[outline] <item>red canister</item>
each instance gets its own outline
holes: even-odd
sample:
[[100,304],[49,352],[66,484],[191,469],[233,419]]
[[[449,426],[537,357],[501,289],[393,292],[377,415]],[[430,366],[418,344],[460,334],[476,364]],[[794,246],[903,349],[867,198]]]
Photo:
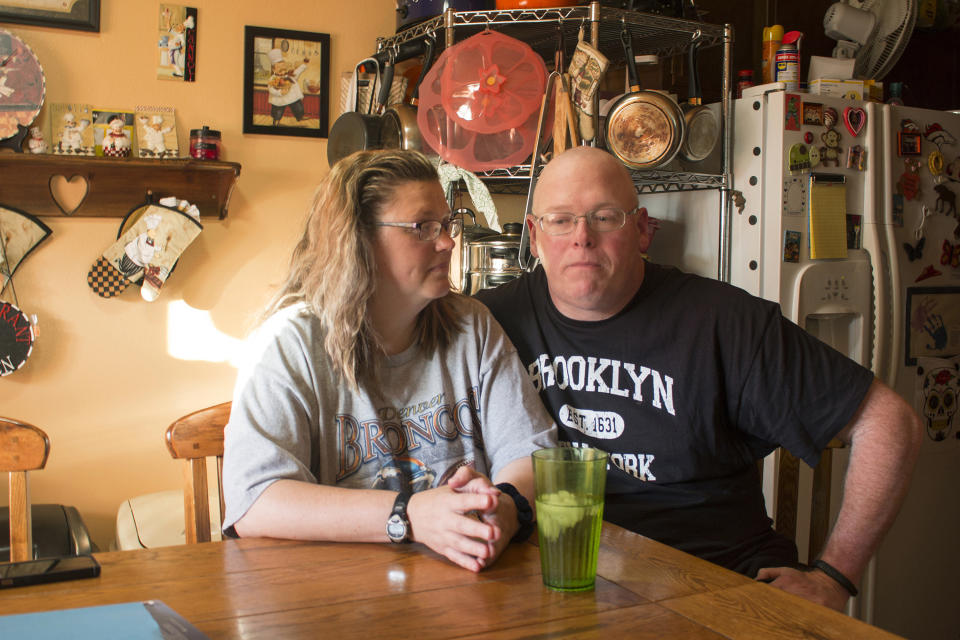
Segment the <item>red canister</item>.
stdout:
[[745,69],[738,72],[738,79],[736,91],[736,98],[741,98],[743,89],[745,89],[754,86],[753,77],[753,71],[750,69]]
[[221,145],[221,131],[209,129],[206,125],[201,129],[194,129],[190,131],[190,154],[192,158],[207,160],[218,160],[220,155]]

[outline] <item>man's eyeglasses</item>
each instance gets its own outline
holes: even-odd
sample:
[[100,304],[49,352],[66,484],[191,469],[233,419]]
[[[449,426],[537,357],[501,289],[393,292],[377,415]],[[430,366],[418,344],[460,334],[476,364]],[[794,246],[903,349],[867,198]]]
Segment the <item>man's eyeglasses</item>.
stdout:
[[375,222],[374,225],[380,227],[397,227],[409,229],[417,231],[419,240],[424,241],[434,241],[440,236],[441,230],[446,230],[451,238],[455,238],[460,235],[463,228],[463,220],[459,217],[452,217],[442,221],[431,220],[422,222]]
[[583,218],[591,229],[600,232],[608,232],[618,230],[624,226],[627,216],[637,213],[639,209],[635,208],[628,212],[612,207],[604,207],[581,215],[565,212],[550,213],[534,217],[541,230],[550,235],[564,235],[572,232],[576,228],[577,220]]

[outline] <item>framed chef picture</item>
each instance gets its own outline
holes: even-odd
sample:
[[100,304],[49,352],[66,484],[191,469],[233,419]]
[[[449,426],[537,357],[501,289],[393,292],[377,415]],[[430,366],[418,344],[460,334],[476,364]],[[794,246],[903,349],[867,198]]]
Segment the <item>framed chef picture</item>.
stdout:
[[243,133],[297,136],[325,138],[328,132],[329,63],[330,39],[329,34],[245,26]]
[[96,32],[100,32],[100,0],[15,0],[11,2],[0,1],[0,22],[13,23]]

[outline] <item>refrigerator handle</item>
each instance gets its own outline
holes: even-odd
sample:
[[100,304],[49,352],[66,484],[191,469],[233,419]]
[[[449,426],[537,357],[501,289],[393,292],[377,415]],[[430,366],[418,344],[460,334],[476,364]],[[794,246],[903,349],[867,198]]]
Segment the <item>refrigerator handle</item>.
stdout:
[[880,121],[880,134],[882,138],[883,150],[883,199],[881,210],[884,215],[883,225],[886,254],[889,262],[889,290],[890,299],[887,309],[891,319],[891,329],[887,334],[889,346],[885,369],[881,378],[890,388],[895,388],[896,379],[903,352],[906,326],[903,312],[905,308],[904,291],[902,286],[900,258],[896,245],[896,240],[892,214],[894,183],[892,179],[892,166],[888,166],[896,156],[891,126],[893,114],[891,105],[883,104],[882,109],[883,115]]
[[876,376],[889,386],[893,386],[896,370],[894,365],[897,361],[896,350],[900,334],[898,324],[900,301],[898,301],[899,277],[892,226],[887,223],[890,217],[887,209],[892,203],[892,185],[885,179],[891,151],[889,138],[887,134],[888,106],[880,113],[880,106],[871,102],[865,104],[868,124],[865,143],[868,149],[873,149],[870,169],[865,172],[864,201],[863,248],[869,253],[873,272],[873,339],[870,364]]

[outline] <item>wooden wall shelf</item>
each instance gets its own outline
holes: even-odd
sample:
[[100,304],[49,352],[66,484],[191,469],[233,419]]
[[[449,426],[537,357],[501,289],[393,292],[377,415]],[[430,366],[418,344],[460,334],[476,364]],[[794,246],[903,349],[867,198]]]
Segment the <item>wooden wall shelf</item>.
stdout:
[[[201,216],[225,218],[232,193],[241,168],[239,163],[186,159],[158,160],[131,158],[76,157],[44,154],[0,153],[0,203],[17,208],[37,216],[104,217],[123,217],[134,207],[146,201],[148,195],[154,199],[172,195],[195,204],[199,208]],[[52,195],[52,182],[71,181],[69,191],[74,192],[74,203],[83,193],[82,183],[86,182],[86,194],[74,211],[64,211]]]

